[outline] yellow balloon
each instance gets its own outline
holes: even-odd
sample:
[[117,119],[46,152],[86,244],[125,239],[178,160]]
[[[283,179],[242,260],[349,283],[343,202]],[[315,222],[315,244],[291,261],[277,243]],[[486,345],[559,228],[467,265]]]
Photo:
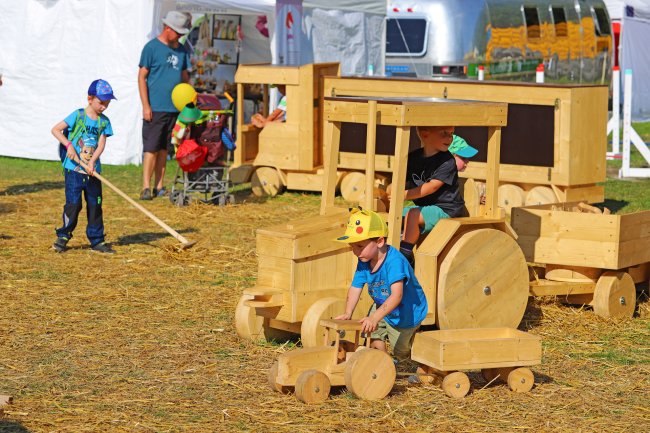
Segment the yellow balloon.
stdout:
[[171,96],[172,101],[177,110],[181,111],[187,104],[191,102],[196,104],[197,94],[196,90],[189,84],[185,83],[180,83],[173,88]]

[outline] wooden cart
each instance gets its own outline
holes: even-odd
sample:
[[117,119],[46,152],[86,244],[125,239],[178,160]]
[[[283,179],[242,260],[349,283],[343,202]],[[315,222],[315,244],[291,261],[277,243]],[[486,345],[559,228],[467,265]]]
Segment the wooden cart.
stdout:
[[455,398],[462,398],[470,391],[470,379],[463,371],[480,369],[485,379],[489,381],[500,379],[508,384],[511,390],[518,392],[527,392],[533,387],[534,379],[532,371],[526,367],[539,364],[541,360],[541,340],[538,336],[510,328],[485,328],[483,329],[461,329],[423,332],[416,334],[412,348],[411,358],[421,364],[418,372],[427,374],[420,377],[422,381],[433,382],[437,376],[441,381],[444,392],[449,396]]
[[556,296],[570,304],[587,304],[592,306],[595,313],[603,317],[632,317],[636,306],[636,284],[650,280],[650,210],[622,215],[574,212],[580,203],[563,203],[555,205],[541,205],[513,209],[512,225],[519,236],[517,240],[527,260],[538,266],[539,271],[530,283],[530,295],[535,296]]
[[[306,403],[320,403],[328,398],[331,386],[346,386],[349,392],[361,399],[372,400],[384,398],[392,390],[396,375],[395,365],[388,353],[368,347],[371,339],[366,338],[366,346],[360,344],[360,323],[355,320],[322,320],[320,324],[326,331],[334,336],[334,340],[331,344],[327,336],[322,346],[297,349],[280,355],[269,371],[268,376],[269,384],[273,390],[283,392],[294,387],[296,398]],[[340,339],[351,333],[352,341]]]
[[[506,123],[507,105],[503,103],[424,98],[401,99],[345,97],[324,99],[325,130],[324,177],[320,215],[257,231],[258,277],[257,286],[245,289],[236,310],[237,333],[244,338],[274,338],[281,332],[300,332],[303,346],[320,345],[324,332],[319,321],[344,313],[346,295],[357,262],[348,246],[334,241],[343,231],[348,218],[348,211],[334,206],[341,127],[344,122],[368,124],[365,153],[365,174],[372,189],[376,158],[375,146],[377,125],[392,126],[395,131],[393,181],[396,185],[405,185],[407,153],[412,126],[451,125],[486,126],[488,135],[486,203],[478,217],[442,219],[416,249],[415,273],[427,297],[429,309],[425,324],[437,324],[440,329],[498,327],[517,327],[523,317],[528,297],[528,271],[525,259],[509,226],[501,216],[497,201],[500,130]],[[404,195],[402,188],[395,188],[386,218],[389,226],[388,244],[399,246]],[[356,314],[365,316],[370,300],[357,306]],[[365,197],[363,207],[373,208],[373,197]]]

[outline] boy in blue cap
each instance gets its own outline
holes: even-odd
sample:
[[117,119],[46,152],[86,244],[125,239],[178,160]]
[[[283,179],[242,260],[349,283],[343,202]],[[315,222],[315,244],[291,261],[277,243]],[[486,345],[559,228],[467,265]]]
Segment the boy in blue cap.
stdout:
[[[101,79],[92,82],[88,90],[88,105],[84,108],[76,110],[52,128],[52,133],[66,149],[66,154],[62,158],[65,180],[65,191],[66,201],[63,211],[63,227],[56,229],[57,238],[53,245],[54,250],[60,253],[67,251],[67,245],[77,224],[79,214],[82,207],[81,196],[84,191],[87,209],[87,226],[86,233],[93,251],[104,253],[114,253],[113,249],[104,241],[104,232],[102,208],[102,190],[101,183],[93,174],[102,172],[99,158],[104,150],[107,137],[113,135],[112,127],[109,119],[103,114],[112,99],[116,99],[109,83]],[[88,173],[78,163],[80,158],[88,168]],[[66,129],[70,131],[68,137],[63,133]]]
[[388,232],[387,225],[379,214],[359,208],[352,209],[345,235],[337,238],[337,241],[348,243],[358,260],[357,268],[347,295],[345,313],[335,318],[341,320],[349,320],[359,300],[363,287],[367,285],[369,294],[375,303],[368,316],[360,320],[363,333],[371,333],[371,347],[381,350],[388,351],[384,340],[388,339],[392,348],[394,358],[399,362],[409,359],[412,344],[415,334],[428,311],[427,301],[422,288],[415,276],[412,268],[401,253],[385,242]]

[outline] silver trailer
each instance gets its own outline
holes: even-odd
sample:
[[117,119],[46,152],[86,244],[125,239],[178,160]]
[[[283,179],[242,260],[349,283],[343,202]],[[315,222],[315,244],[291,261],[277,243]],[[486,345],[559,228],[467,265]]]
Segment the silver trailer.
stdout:
[[537,67],[543,63],[546,82],[567,83],[609,83],[611,72],[613,47],[611,25],[604,1],[597,0],[389,0],[387,13],[386,62],[386,76],[477,78],[481,66],[486,79],[534,81]]

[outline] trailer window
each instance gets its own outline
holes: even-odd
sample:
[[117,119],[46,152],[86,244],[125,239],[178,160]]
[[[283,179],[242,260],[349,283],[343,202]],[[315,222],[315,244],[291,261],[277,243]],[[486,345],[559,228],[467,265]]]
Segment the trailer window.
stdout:
[[568,33],[566,17],[565,11],[563,7],[551,7],[551,11],[553,19],[555,32],[556,37],[567,37]]
[[610,24],[605,8],[597,7],[593,9],[596,19],[595,31],[597,36],[602,36],[611,34]]
[[427,20],[423,18],[387,18],[386,35],[386,52],[388,55],[407,56],[411,55],[421,56],[426,53],[427,31]]
[[525,7],[523,8],[527,31],[527,35],[528,39],[536,39],[540,38],[541,34],[540,29],[540,25],[538,12],[536,7]]

